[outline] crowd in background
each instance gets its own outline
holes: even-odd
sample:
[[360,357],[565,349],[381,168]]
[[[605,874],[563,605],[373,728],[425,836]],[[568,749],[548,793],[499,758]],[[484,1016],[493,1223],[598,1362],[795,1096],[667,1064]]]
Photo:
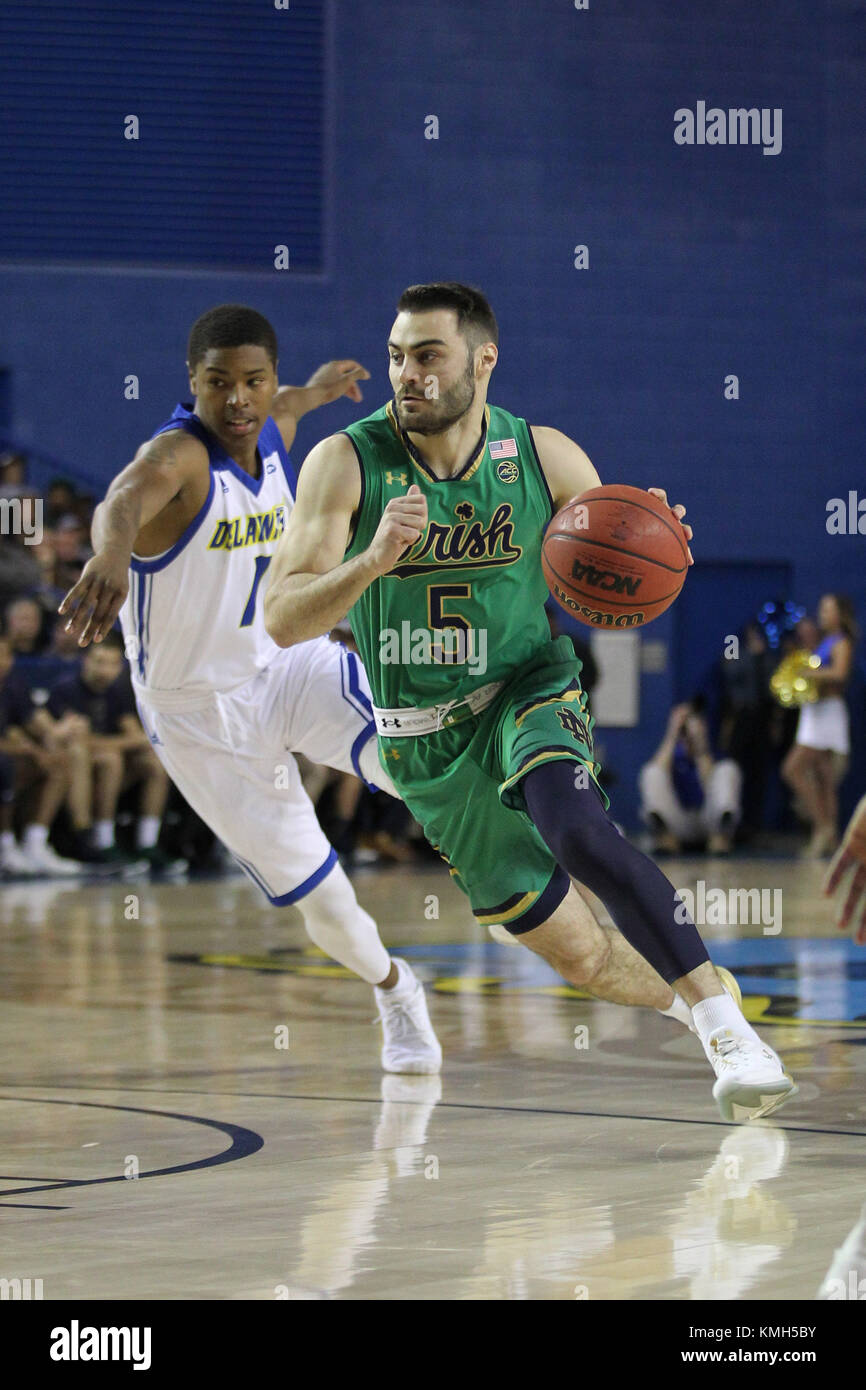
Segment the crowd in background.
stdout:
[[[766,827],[768,793],[774,780],[789,790],[787,818],[808,827],[812,835],[800,852],[810,858],[830,857],[839,844],[838,788],[848,768],[850,748],[849,711],[844,697],[853,672],[858,629],[850,599],[830,592],[822,597],[815,617],[804,614],[785,631],[773,632],[756,620],[746,626],[736,651],[721,659],[715,670],[715,708],[710,712],[705,694],[672,709],[663,741],[640,775],[641,812],[655,853],[676,852],[695,845],[712,853],[729,853],[737,840],[748,841]],[[771,684],[784,665],[791,667],[791,677],[778,684],[775,696]],[[805,678],[800,694],[794,692],[793,675]]]
[[[170,875],[227,868],[225,851],[168,781],[138,718],[119,631],[83,651],[68,633],[56,610],[91,554],[89,539],[95,500],[58,477],[43,491],[41,535],[4,534],[0,555],[0,875],[14,877],[92,874]],[[721,854],[762,832],[768,822],[768,793],[785,786],[782,821],[811,828],[806,854],[832,854],[838,839],[837,789],[847,766],[849,739],[845,693],[858,631],[849,601],[828,593],[813,618],[804,615],[772,645],[766,624],[751,621],[742,632],[736,659],[719,661],[709,701],[705,693],[672,709],[661,745],[639,775],[641,811],[655,853],[697,847]],[[372,792],[354,777],[300,761],[302,776],[325,831],[348,867],[435,858],[406,807],[384,793]],[[794,648],[820,655],[823,669],[816,677],[818,700],[784,709],[770,694],[770,677]],[[21,454],[0,455],[0,498],[35,499]],[[572,637],[589,693],[599,677],[589,644]],[[353,646],[347,624],[331,636]],[[616,781],[615,769],[605,767],[607,782]],[[551,633],[559,630],[551,610]]]

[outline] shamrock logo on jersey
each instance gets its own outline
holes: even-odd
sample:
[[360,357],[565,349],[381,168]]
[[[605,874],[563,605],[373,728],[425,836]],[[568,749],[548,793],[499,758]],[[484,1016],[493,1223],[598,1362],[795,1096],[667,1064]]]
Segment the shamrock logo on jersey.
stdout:
[[471,520],[474,515],[474,507],[472,503],[468,502],[462,502],[455,507],[455,514],[461,519],[465,521]]

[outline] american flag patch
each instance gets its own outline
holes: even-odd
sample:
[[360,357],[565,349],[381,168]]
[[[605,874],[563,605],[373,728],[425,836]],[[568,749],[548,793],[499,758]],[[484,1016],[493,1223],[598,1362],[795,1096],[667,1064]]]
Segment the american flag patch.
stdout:
[[519,457],[515,438],[508,438],[510,439],[498,440],[489,442],[489,452],[491,459],[500,459],[504,458]]

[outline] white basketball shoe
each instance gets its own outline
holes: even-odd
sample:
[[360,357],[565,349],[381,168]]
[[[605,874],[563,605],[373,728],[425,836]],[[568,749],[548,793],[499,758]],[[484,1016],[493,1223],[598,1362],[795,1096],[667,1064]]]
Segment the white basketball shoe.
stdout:
[[441,1070],[442,1050],[430,1021],[424,989],[404,959],[392,958],[401,978],[392,990],[374,989],[384,1036],[381,1058],[383,1068],[386,1072],[407,1074],[435,1074]]
[[53,878],[78,877],[84,872],[84,866],[77,861],[60,857],[48,843],[27,845],[25,842],[24,853],[30,867],[30,872],[36,876]]
[[785,1071],[777,1054],[757,1037],[739,1036],[724,1026],[711,1033],[705,1045],[705,1051],[717,1077],[712,1091],[724,1121],[737,1123],[764,1117],[776,1111],[798,1092],[798,1087]]

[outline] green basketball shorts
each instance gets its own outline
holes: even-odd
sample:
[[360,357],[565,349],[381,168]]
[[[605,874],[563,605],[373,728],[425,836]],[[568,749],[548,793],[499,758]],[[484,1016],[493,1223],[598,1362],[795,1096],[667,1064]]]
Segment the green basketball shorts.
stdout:
[[548,761],[574,761],[576,785],[595,783],[606,807],[609,802],[598,781],[601,770],[593,757],[592,718],[579,679],[581,666],[567,637],[560,637],[540,648],[529,665],[517,672],[487,709],[428,736],[395,738],[379,737],[379,757],[431,844],[449,865],[452,877],[469,898],[474,915],[485,925],[499,923],[518,935],[544,922],[564,898],[569,886],[568,876],[558,865],[527,814],[522,791],[522,778]]

